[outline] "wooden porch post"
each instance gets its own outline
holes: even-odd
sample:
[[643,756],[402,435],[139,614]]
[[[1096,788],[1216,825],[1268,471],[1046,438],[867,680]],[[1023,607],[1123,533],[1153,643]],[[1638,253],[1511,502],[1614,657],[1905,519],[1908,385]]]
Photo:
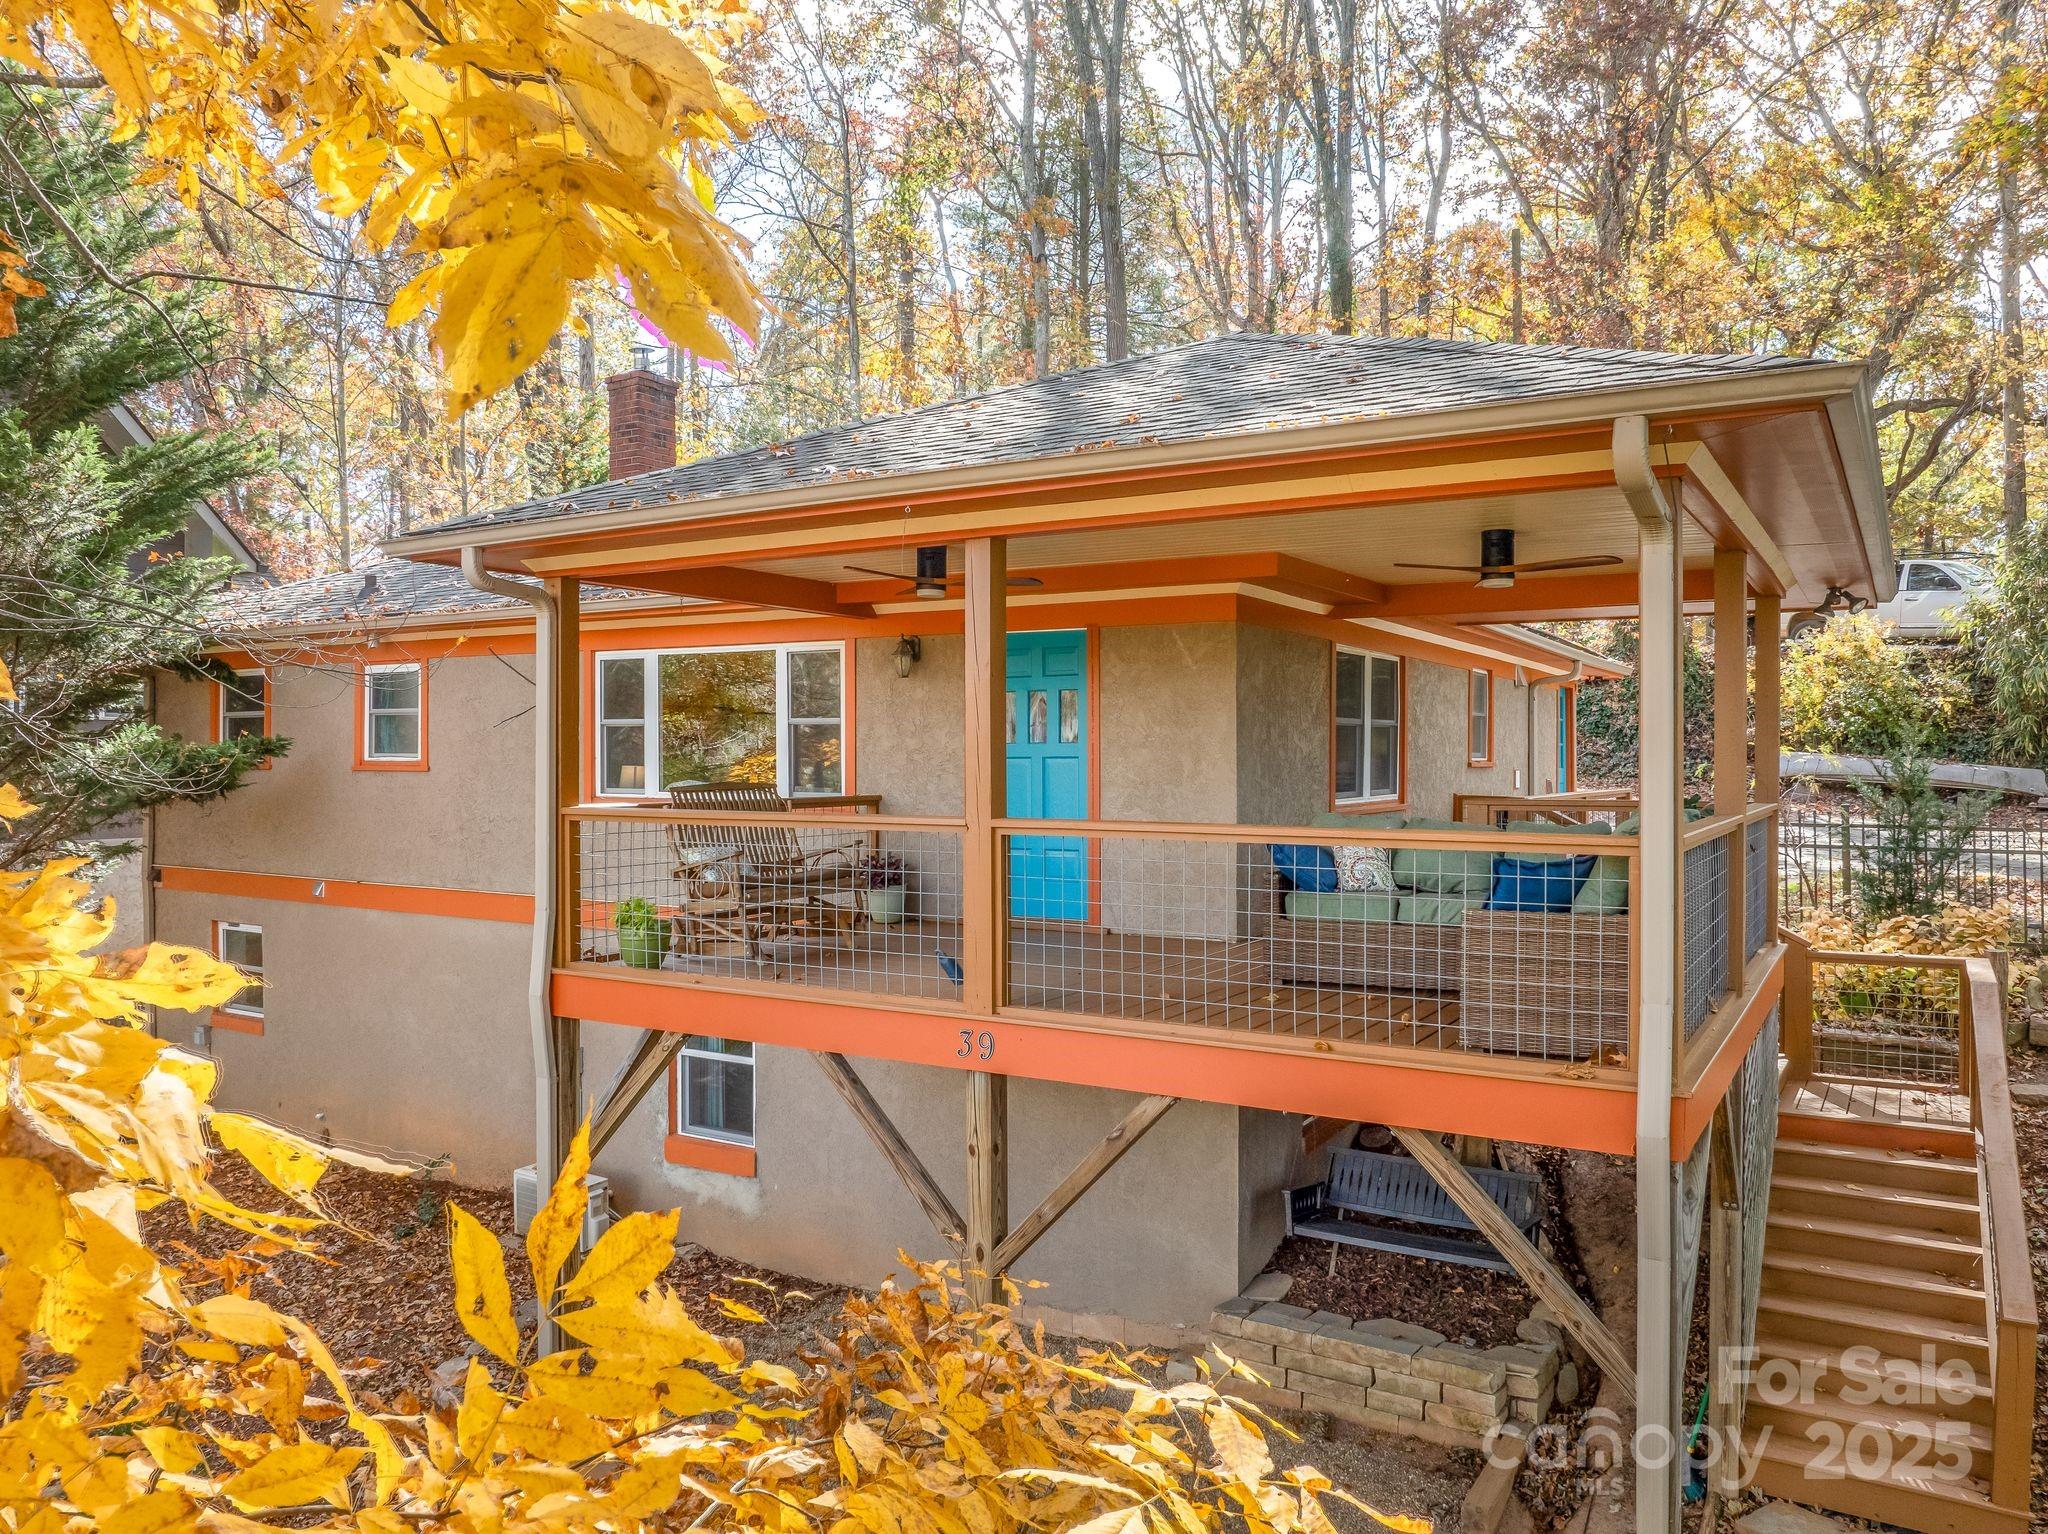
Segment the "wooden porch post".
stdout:
[[1638,521],[1640,850],[1631,897],[1639,948],[1636,1061],[1637,1327],[1638,1424],[1655,1453],[1637,1462],[1636,1525],[1639,1534],[1662,1534],[1677,1527],[1679,1482],[1675,1470],[1680,1384],[1678,1365],[1681,1322],[1676,1316],[1675,1223],[1671,1117],[1681,953],[1678,924],[1682,878],[1682,515],[1656,483],[1644,417],[1617,417],[1612,438],[1616,481]]
[[[1003,539],[975,539],[966,544],[964,594],[965,670],[962,929],[963,1002],[970,1016],[994,1013],[1004,1000],[1007,971],[1007,915],[1001,838],[993,824],[1007,809],[1004,726],[1007,560]],[[1007,1143],[1007,1078],[985,1071],[969,1072],[966,1103],[967,1227],[963,1264],[970,1299],[988,1304],[997,1294],[994,1254],[1008,1232]]]
[[962,1259],[969,1299],[978,1304],[990,1304],[998,1294],[997,1250],[1008,1234],[1007,1113],[1007,1077],[984,1071],[969,1072],[967,1099],[966,1142],[968,1182],[967,1237]]
[[[1714,808],[1717,815],[1742,814],[1749,803],[1748,692],[1746,629],[1747,588],[1745,551],[1717,550],[1714,561],[1715,697],[1714,710]],[[1729,838],[1726,941],[1728,950],[1727,977],[1730,990],[1740,992],[1746,963],[1746,831],[1745,827]]]
[[[1761,803],[1776,803],[1781,796],[1780,763],[1781,694],[1780,597],[1761,593],[1755,599],[1755,665],[1754,688],[1755,730],[1755,799]],[[1766,843],[1766,942],[1777,941],[1782,881],[1779,867],[1779,814],[1774,812],[1769,822]]]

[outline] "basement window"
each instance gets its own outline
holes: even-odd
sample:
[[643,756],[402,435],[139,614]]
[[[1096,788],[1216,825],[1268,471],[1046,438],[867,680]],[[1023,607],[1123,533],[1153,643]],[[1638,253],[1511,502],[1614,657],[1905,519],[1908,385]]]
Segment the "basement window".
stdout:
[[261,983],[263,975],[263,931],[261,927],[243,923],[223,921],[216,923],[216,956],[250,977],[255,983],[245,987],[217,1010],[235,1017],[261,1019],[264,1014],[264,999]]
[[675,1120],[682,1134],[746,1145],[754,1144],[755,1114],[755,1068],[752,1043],[701,1036],[688,1036],[680,1051]]

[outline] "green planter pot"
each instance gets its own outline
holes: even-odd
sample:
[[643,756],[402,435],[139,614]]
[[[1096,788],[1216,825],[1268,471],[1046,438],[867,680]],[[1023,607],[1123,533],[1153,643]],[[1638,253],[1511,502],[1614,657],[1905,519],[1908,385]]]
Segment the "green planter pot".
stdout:
[[869,921],[879,925],[892,925],[900,923],[904,917],[905,890],[902,885],[864,890],[864,908]]
[[618,932],[619,954],[626,965],[647,969],[661,968],[669,949],[669,935],[666,924],[649,927],[621,927]]

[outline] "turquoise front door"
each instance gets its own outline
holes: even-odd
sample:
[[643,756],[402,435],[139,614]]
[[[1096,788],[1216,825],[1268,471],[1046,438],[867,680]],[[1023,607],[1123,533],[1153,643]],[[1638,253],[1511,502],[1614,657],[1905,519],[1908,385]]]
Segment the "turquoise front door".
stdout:
[[[1006,746],[1007,812],[1012,818],[1083,819],[1087,817],[1087,742],[1089,703],[1086,693],[1086,639],[1082,631],[1008,634],[1006,649]],[[1084,837],[1012,837],[1010,845],[1009,894],[1012,914],[1024,918],[1086,920],[1088,845]]]

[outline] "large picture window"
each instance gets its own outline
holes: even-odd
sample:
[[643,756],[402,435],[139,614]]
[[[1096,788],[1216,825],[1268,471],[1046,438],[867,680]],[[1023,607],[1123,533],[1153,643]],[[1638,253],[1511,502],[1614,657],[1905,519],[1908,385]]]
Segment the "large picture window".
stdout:
[[1333,731],[1334,759],[1334,798],[1340,802],[1398,798],[1401,793],[1402,663],[1398,658],[1341,648],[1336,652]]
[[734,781],[768,784],[789,797],[843,793],[844,648],[836,644],[618,653],[597,657],[599,792],[635,796],[659,793],[676,784]]

